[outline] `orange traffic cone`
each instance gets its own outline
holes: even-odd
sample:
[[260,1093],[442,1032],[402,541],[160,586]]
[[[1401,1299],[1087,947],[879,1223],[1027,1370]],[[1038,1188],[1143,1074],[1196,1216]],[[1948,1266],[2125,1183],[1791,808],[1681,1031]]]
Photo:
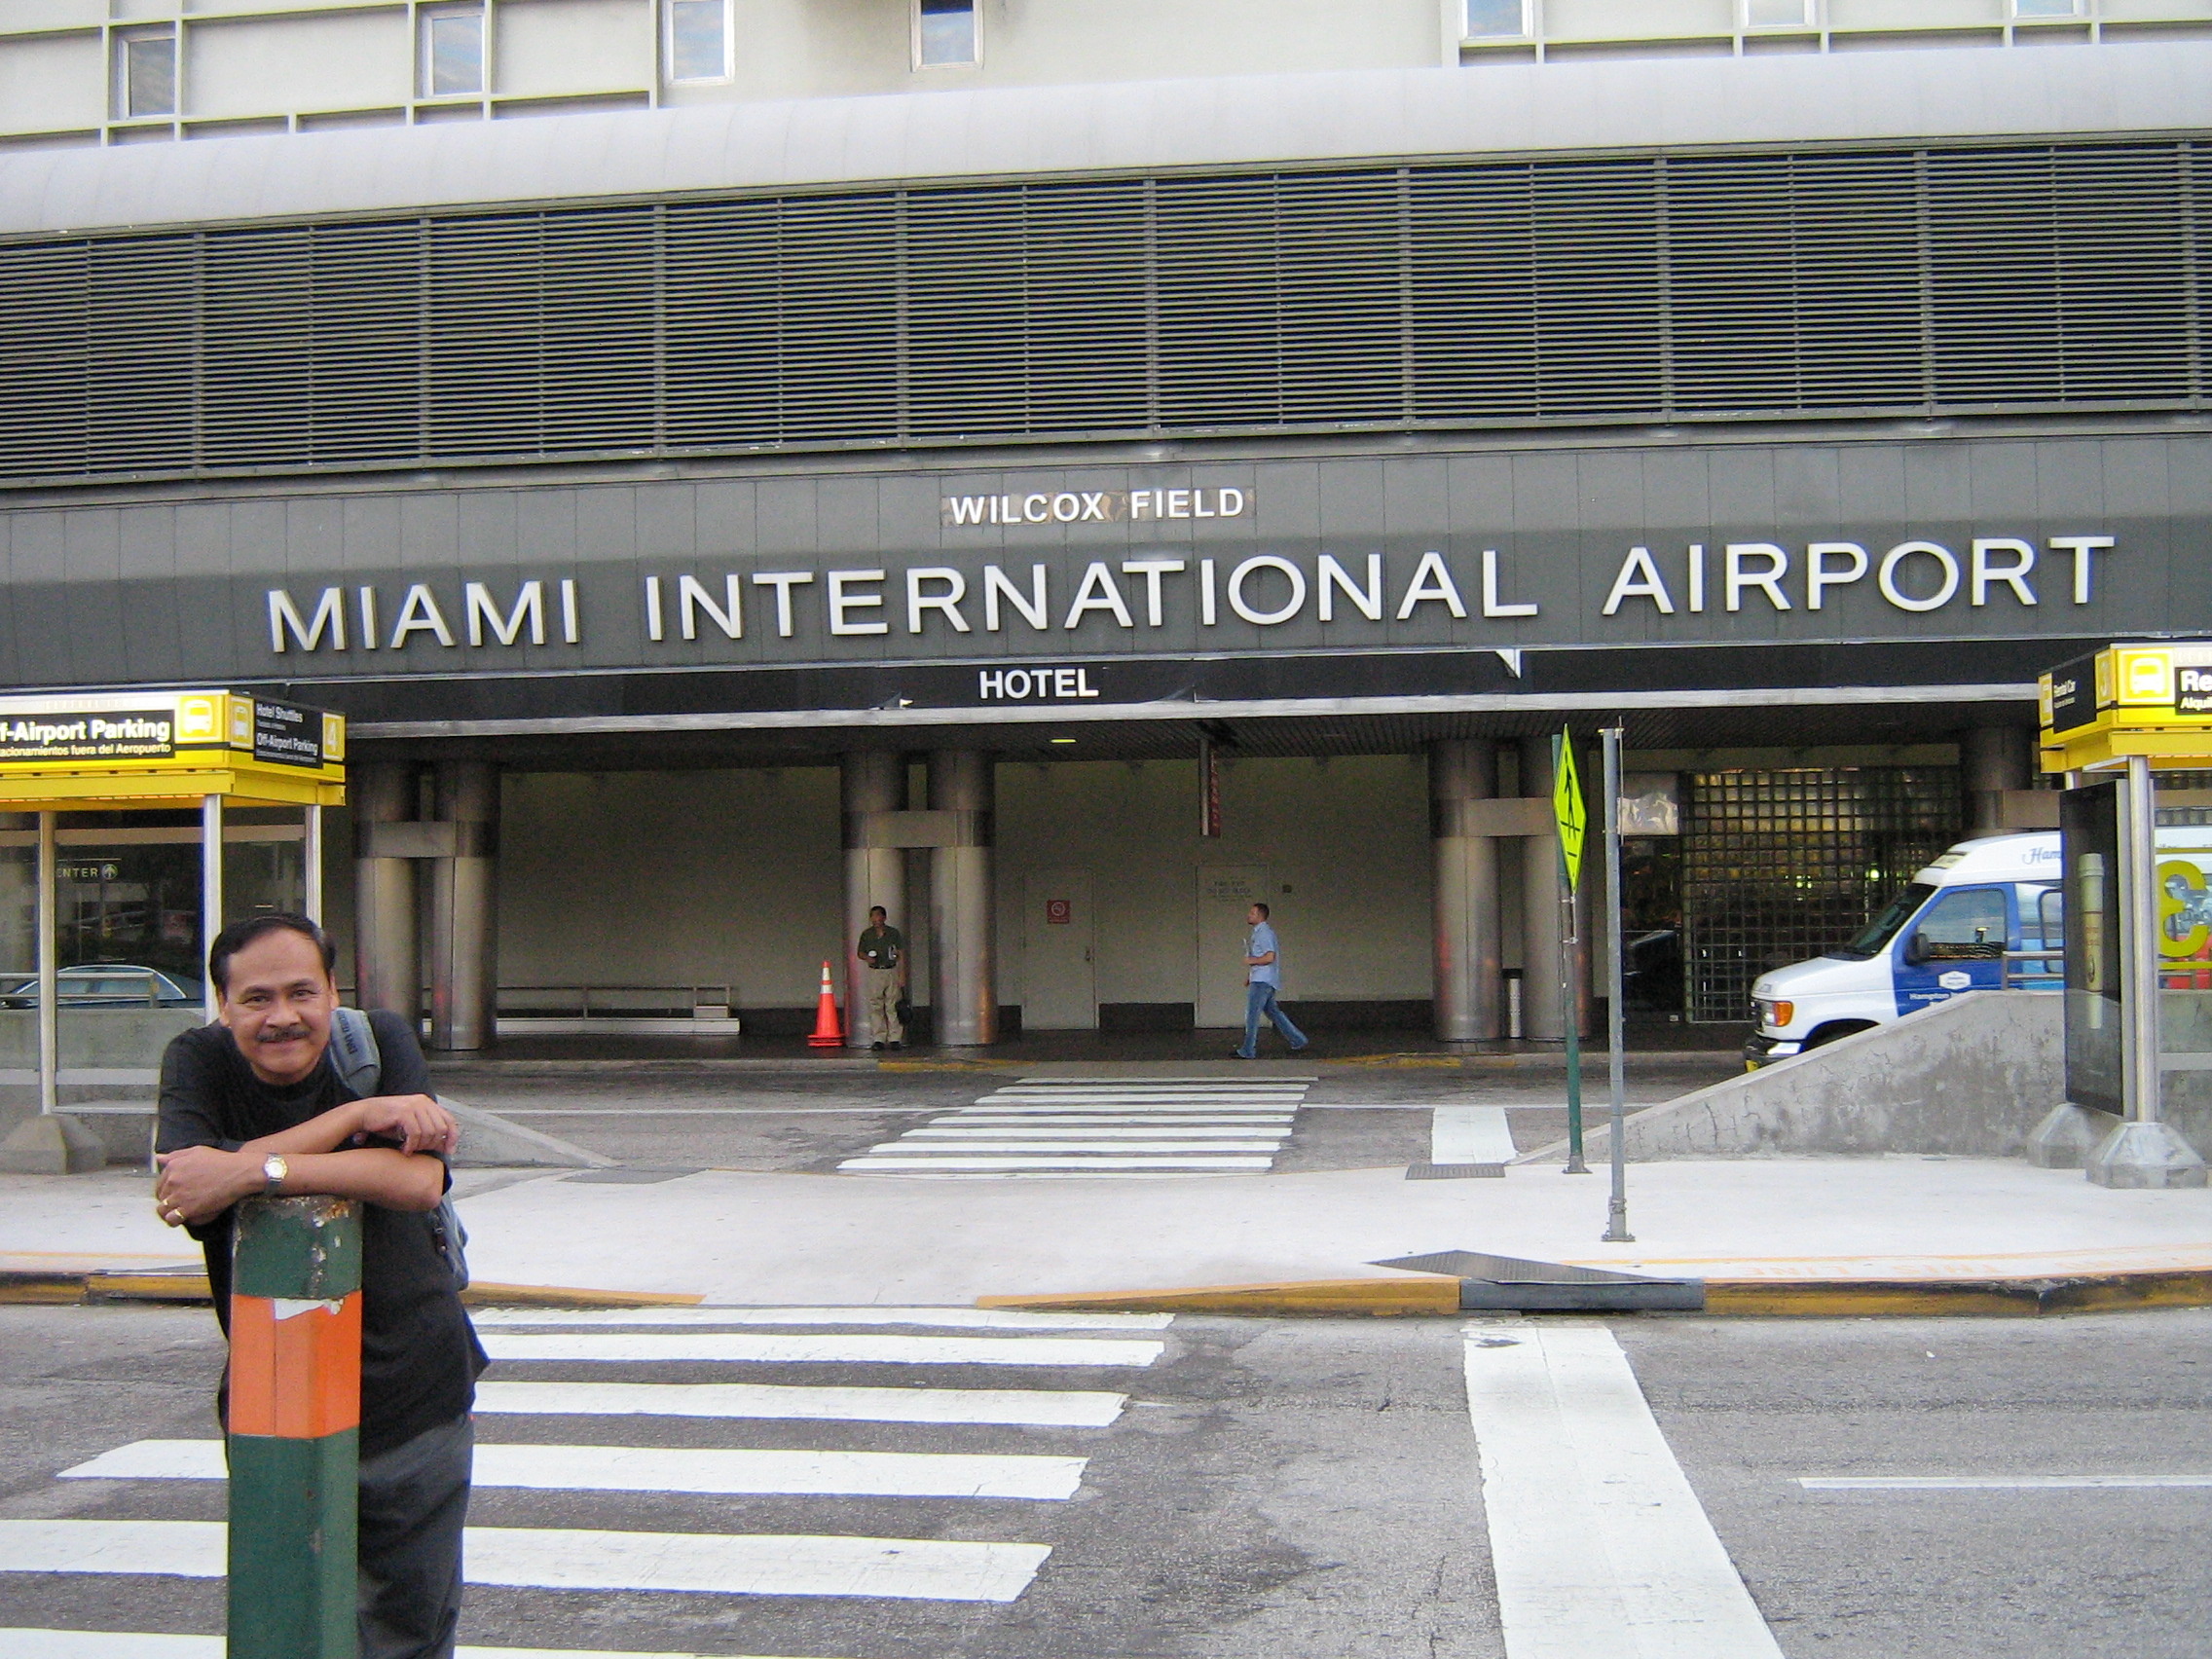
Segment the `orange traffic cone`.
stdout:
[[816,1027],[808,1040],[810,1046],[818,1048],[835,1048],[844,1046],[844,1036],[834,996],[830,962],[823,962]]

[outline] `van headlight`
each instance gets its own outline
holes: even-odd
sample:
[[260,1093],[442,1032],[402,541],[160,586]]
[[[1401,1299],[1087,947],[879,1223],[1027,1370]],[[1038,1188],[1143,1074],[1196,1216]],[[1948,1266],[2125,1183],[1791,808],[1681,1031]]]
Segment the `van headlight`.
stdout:
[[1762,999],[1754,999],[1754,1005],[1760,1024],[1780,1029],[1788,1027],[1794,1015],[1793,1001]]

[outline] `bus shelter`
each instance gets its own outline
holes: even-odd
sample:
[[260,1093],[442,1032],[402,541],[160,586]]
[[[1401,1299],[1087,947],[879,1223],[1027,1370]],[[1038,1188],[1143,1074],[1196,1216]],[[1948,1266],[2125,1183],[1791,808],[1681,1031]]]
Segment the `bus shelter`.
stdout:
[[50,1172],[95,1167],[114,1150],[145,1138],[161,1051],[175,1032],[215,1017],[215,988],[205,975],[206,950],[227,918],[278,909],[322,915],[323,808],[344,802],[345,720],[337,715],[237,690],[196,689],[0,697],[0,1121],[20,1120],[0,1145],[0,1167]]
[[2083,1164],[2093,1182],[2116,1187],[2205,1186],[2207,1168],[2197,1151],[2212,1130],[2212,644],[2115,645],[2042,676],[2042,768],[2065,779],[2060,814],[2065,930],[2065,1099],[2036,1130],[2030,1155],[2046,1165]]

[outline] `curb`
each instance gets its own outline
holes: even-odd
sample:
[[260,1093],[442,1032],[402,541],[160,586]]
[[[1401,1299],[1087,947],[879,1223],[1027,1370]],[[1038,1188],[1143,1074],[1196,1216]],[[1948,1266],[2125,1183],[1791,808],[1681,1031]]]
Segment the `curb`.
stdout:
[[[1703,1314],[1717,1317],[2023,1316],[2142,1309],[2212,1307],[2212,1270],[1960,1280],[1705,1280]],[[1304,1315],[1431,1316],[1505,1310],[1493,1282],[1425,1275],[1418,1277],[1319,1280],[1036,1296],[978,1297],[978,1308],[1043,1311],[1182,1312],[1262,1316]],[[1562,1306],[1557,1297],[1544,1297],[1551,1307],[1524,1307],[1518,1311],[1611,1315],[1624,1309]]]
[[[212,1299],[203,1270],[194,1268],[171,1271],[95,1271],[84,1272],[0,1272],[0,1305],[63,1305],[129,1304],[207,1305]],[[461,1299],[469,1307],[514,1307],[587,1309],[698,1306],[705,1300],[701,1294],[634,1292],[589,1288],[488,1283],[472,1282]]]

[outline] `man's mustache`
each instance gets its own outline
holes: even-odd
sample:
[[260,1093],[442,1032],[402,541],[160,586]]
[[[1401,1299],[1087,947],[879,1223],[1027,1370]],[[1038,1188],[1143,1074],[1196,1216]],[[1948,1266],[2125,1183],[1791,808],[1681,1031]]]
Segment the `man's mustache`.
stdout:
[[313,1035],[304,1023],[280,1028],[264,1026],[256,1035],[255,1042],[263,1044],[277,1044],[305,1039]]

